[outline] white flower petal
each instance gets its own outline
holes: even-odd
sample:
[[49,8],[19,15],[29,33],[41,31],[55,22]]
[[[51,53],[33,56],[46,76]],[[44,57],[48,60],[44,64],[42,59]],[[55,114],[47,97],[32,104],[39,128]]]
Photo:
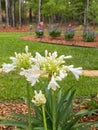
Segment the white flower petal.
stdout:
[[25,50],[27,54],[28,52],[28,46],[25,46]]
[[63,58],[67,59],[72,58],[72,56],[66,56]]
[[54,78],[54,76],[52,76],[51,80],[48,85],[48,89],[50,89],[51,88],[54,92],[57,88],[61,88],[60,87],[57,83]]
[[20,75],[24,75],[26,77],[27,81],[29,81],[33,87],[37,81],[38,83],[38,78],[40,77],[41,73],[41,72],[37,66],[36,65],[34,66],[30,69],[21,71],[20,74]]
[[69,66],[68,68],[74,75],[77,80],[79,79],[79,75],[83,74],[82,73],[82,67],[74,68],[73,69],[73,65]]
[[15,66],[12,64],[7,64],[5,63],[1,66],[3,67],[3,71],[7,73],[14,70],[16,66]]

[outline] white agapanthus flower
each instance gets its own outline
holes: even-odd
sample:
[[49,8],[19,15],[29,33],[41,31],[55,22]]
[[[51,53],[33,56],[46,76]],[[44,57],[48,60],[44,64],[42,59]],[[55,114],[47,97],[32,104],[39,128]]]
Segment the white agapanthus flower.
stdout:
[[[71,71],[74,75],[77,80],[78,80],[79,76],[82,72],[81,70],[83,69],[81,67],[77,68],[73,68],[75,67],[73,65],[67,66],[65,66],[65,59],[68,59],[73,57],[71,56],[66,56],[62,55],[58,57],[58,55],[56,51],[52,53],[51,53],[46,50],[45,52],[45,56],[43,56],[37,52],[35,58],[35,64],[37,64],[41,70],[45,74],[49,76],[46,76],[50,78],[49,86],[48,84],[48,89],[57,90],[55,89],[59,88],[59,86],[57,82],[57,81],[61,81],[67,76],[69,71]],[[42,77],[42,74],[41,75]]]
[[46,101],[45,95],[41,93],[43,92],[40,90],[39,93],[35,90],[34,93],[35,94],[32,100],[33,103],[37,106],[45,105]]
[[40,72],[39,66],[38,68],[35,64],[32,68],[25,70],[27,69],[22,69],[20,73],[21,76],[25,76],[28,82],[29,81],[31,84],[31,86],[33,86],[37,83],[35,82],[38,82],[38,80],[41,74],[41,70]]
[[53,75],[48,85],[48,89],[50,89],[51,88],[54,92],[57,88],[61,88],[60,87],[56,81],[54,77]]
[[71,71],[77,80],[79,79],[79,75],[83,74],[82,73],[82,67],[74,68],[74,66],[72,65],[68,66],[63,67],[68,71]]
[[25,46],[25,53],[16,53],[15,51],[15,57],[10,57],[10,58],[12,62],[12,64],[7,64],[5,63],[2,65],[3,71],[8,73],[8,72],[12,71],[16,68],[22,69],[21,68],[27,69],[31,67],[32,67],[33,62],[34,58],[32,57],[31,53],[28,52],[28,46]]
[[13,62],[14,63],[18,66],[16,67],[28,69],[29,68],[32,66],[33,60],[34,59],[31,54],[31,53],[28,52],[28,46],[25,46],[25,53],[16,53],[15,51],[15,57],[11,57],[11,58]]
[[3,72],[8,73],[9,73],[9,72],[14,70],[16,66],[13,64],[9,64],[3,63],[2,68]]
[[50,74],[57,73],[58,74],[63,64],[65,63],[65,59],[67,58],[71,58],[71,56],[67,56],[67,57],[63,55],[62,54],[59,58],[57,52],[49,53],[51,52],[48,53],[47,49],[45,52],[45,57],[42,56],[37,52],[35,57],[36,61],[36,62],[44,72],[48,74],[49,73]]
[[3,64],[3,70],[8,73],[9,72],[15,69],[16,67],[21,69],[20,75],[24,75],[26,78],[31,84],[33,86],[39,81],[39,77],[47,76],[46,77],[50,80],[48,85],[48,89],[50,89],[50,88],[55,91],[56,89],[60,87],[57,82],[57,81],[61,81],[67,76],[69,71],[71,71],[77,80],[79,79],[79,75],[83,74],[82,73],[82,67],[74,68],[74,66],[72,65],[66,66],[65,62],[65,58],[66,59],[72,58],[72,56],[67,56],[63,55],[59,56],[58,55],[56,51],[52,53],[45,50],[45,56],[43,56],[39,53],[37,51],[35,57],[32,56],[31,53],[28,52],[28,46],[25,47],[25,52],[27,53],[15,53],[15,57],[10,57],[11,61],[12,59],[12,64]]

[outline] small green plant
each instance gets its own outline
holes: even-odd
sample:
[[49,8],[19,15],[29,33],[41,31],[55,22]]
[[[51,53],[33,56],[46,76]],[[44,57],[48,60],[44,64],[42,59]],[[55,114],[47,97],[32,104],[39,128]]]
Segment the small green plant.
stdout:
[[39,38],[43,37],[44,33],[43,28],[39,27],[38,27],[35,32],[36,36]]
[[44,33],[45,32],[41,29],[35,31],[37,37],[39,38],[43,37]]
[[65,29],[67,30],[64,32],[64,35],[66,40],[70,40],[74,37],[75,33],[75,30],[73,28],[69,27]]
[[43,26],[43,22],[40,22],[38,25],[36,30],[35,31],[36,36],[39,38],[43,37],[44,33]]
[[94,98],[90,99],[90,101],[88,103],[88,108],[91,110],[98,109],[98,98],[95,99]]
[[61,32],[57,26],[52,26],[54,27],[50,27],[49,30],[49,35],[54,38],[59,37],[61,34]]
[[33,25],[29,25],[29,30],[31,31],[33,29]]
[[84,29],[83,34],[83,40],[87,42],[93,42],[95,38],[95,34],[94,31],[88,29]]

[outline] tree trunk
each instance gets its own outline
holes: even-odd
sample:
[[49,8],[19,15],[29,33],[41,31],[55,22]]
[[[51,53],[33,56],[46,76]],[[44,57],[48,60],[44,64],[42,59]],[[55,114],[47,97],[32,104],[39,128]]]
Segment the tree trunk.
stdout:
[[32,23],[32,8],[29,8],[29,22]]
[[9,15],[8,10],[8,6],[9,0],[5,0],[6,13],[6,25],[9,26],[9,16],[8,13]]
[[15,0],[12,0],[12,26],[15,27]]
[[88,25],[88,16],[89,4],[89,0],[86,0],[85,4],[84,17],[84,26],[87,27]]
[[9,21],[9,25],[13,26],[12,25],[12,15],[11,11],[12,9],[12,5],[11,0],[9,0],[8,3],[8,13]]
[[39,0],[39,4],[38,15],[38,22],[40,23],[42,20],[42,12],[41,14],[42,10],[42,0]]
[[1,0],[0,1],[0,25],[2,25],[2,11],[1,4]]
[[88,17],[89,13],[88,15],[89,11],[89,0],[87,0],[87,27],[88,25]]
[[19,25],[22,26],[22,17],[21,13],[23,12],[21,12],[22,6],[22,2],[23,1],[19,0]]

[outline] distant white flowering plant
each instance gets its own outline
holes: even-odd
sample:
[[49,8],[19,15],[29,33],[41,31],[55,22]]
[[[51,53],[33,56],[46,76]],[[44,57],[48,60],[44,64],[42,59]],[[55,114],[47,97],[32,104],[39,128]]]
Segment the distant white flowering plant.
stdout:
[[[3,71],[7,73],[11,71],[19,69],[19,73],[21,76],[25,76],[26,80],[34,87],[37,82],[41,82],[41,78],[44,77],[46,78],[48,82],[47,87],[41,86],[42,90],[39,90],[35,87],[34,94],[33,98],[31,99],[29,87],[27,85],[27,91],[28,111],[28,123],[23,125],[23,120],[21,125],[21,122],[19,122],[18,126],[23,127],[21,126],[26,127],[29,130],[33,130],[31,129],[38,130],[74,130],[83,125],[84,126],[83,124],[79,125],[78,126],[77,121],[81,118],[82,114],[73,114],[72,99],[73,101],[74,92],[76,91],[72,91],[69,89],[65,92],[60,89],[61,88],[58,82],[58,81],[62,81],[63,79],[67,77],[68,73],[71,72],[75,77],[77,81],[82,73],[82,67],[74,68],[74,65],[68,65],[67,67],[65,60],[71,58],[72,58],[72,56],[68,56],[62,55],[60,57],[56,51],[52,53],[45,50],[45,54],[43,57],[40,53],[36,52],[35,57],[29,52],[28,51],[28,46],[26,46],[25,49],[25,53],[16,53],[15,51],[15,57],[10,57],[11,61],[12,59],[12,64],[7,64],[5,63],[2,65]],[[32,118],[30,108],[32,103],[35,113]],[[14,125],[17,126],[17,123]]]

